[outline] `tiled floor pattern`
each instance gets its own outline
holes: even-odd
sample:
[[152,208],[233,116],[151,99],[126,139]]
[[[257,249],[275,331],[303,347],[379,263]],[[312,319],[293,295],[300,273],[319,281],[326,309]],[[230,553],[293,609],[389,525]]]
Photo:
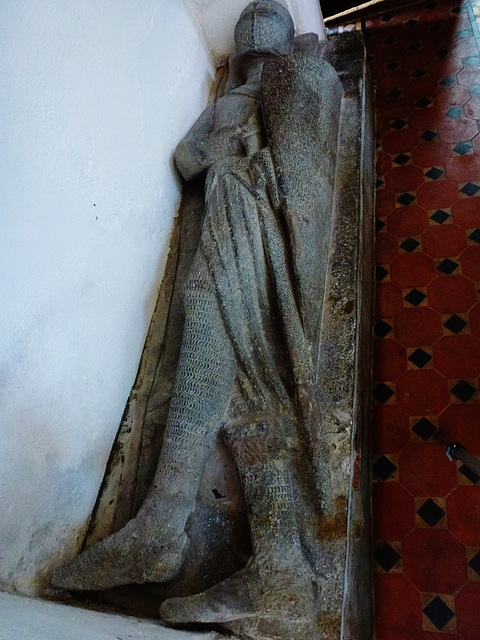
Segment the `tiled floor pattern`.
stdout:
[[472,453],[480,456],[480,55],[478,47],[478,6],[448,1],[416,5],[398,13],[382,15],[364,25],[371,71],[376,84],[378,156],[377,170],[376,305],[374,384],[373,471],[377,640],[480,640],[480,479],[465,467],[447,460],[444,447],[431,438],[438,427],[451,439],[459,440]]

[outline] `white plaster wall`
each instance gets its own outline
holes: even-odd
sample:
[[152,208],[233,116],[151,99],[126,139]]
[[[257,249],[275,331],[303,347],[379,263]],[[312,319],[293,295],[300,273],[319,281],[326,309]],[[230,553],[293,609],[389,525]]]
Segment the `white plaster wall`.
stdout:
[[213,64],[188,10],[180,0],[3,0],[0,4],[0,278],[1,299],[0,314],[0,588],[35,593],[36,575],[46,561],[56,561],[76,544],[76,535],[83,530],[95,500],[107,459],[137,368],[164,264],[179,193],[171,162],[172,150],[203,109],[211,83]]
[[200,633],[184,632],[165,628],[154,622],[139,620],[133,617],[101,613],[8,594],[0,592],[0,640],[120,640],[124,639],[149,640],[216,640],[221,638],[215,633]]

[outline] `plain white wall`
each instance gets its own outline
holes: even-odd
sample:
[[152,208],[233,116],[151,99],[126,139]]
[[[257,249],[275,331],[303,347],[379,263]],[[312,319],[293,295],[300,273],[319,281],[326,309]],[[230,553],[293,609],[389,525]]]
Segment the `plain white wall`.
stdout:
[[[0,588],[34,594],[43,570],[75,552],[95,501],[110,450],[135,376],[166,258],[170,233],[180,194],[172,164],[172,150],[204,108],[213,75],[212,56],[222,55],[231,44],[234,23],[247,0],[50,0],[4,0],[0,4],[0,232],[0,421]],[[300,31],[322,31],[317,0],[288,0]]]
[[81,0],[4,0],[0,5],[1,36],[0,41],[0,279],[1,283],[0,444],[0,587],[34,592],[33,578],[46,560],[55,560],[56,548],[67,554],[85,525],[96,497],[106,462],[137,368],[163,269],[179,193],[171,161],[173,149],[203,109],[211,86],[213,64],[189,12],[180,0]]
[[221,640],[217,633],[184,632],[162,627],[155,622],[138,620],[132,617],[87,610],[4,593],[0,593],[0,640],[120,640],[129,638],[139,640]]

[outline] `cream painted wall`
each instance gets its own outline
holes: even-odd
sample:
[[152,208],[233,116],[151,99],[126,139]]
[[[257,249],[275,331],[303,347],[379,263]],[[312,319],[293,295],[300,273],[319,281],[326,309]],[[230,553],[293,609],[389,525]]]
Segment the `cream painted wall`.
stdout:
[[4,0],[0,5],[2,36],[0,40],[0,241],[1,245],[0,374],[1,427],[0,432],[0,587],[34,593],[37,572],[49,561],[57,561],[62,553],[71,553],[93,507],[113,439],[133,383],[161,277],[179,193],[171,161],[173,149],[206,104],[214,67],[189,13],[180,0],[81,0]]
[[[230,44],[234,23],[247,0],[81,0],[4,0],[0,4],[0,222],[0,416],[0,589],[38,594],[43,570],[74,553],[95,501],[107,459],[135,375],[162,274],[179,193],[172,163],[172,150],[204,107],[214,71],[210,51],[220,56]],[[321,31],[317,0],[288,0],[301,31]],[[209,20],[216,5],[218,21]]]

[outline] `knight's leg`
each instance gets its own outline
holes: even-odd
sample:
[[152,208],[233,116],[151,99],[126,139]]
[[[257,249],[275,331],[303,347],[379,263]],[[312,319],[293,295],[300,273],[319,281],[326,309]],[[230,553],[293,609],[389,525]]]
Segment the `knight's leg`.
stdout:
[[187,542],[184,526],[193,508],[204,468],[219,429],[224,421],[235,375],[235,365],[233,351],[219,312],[214,292],[208,288],[193,289],[186,291],[186,318],[175,388],[154,483],[137,516],[122,529],[84,552],[76,558],[54,570],[51,580],[52,586],[73,590],[97,590],[123,584],[168,581],[178,572],[184,559]]
[[[304,640],[313,623],[314,611],[313,573],[304,556],[298,532],[292,494],[289,462],[285,445],[274,424],[267,425],[263,423],[230,430],[227,440],[238,467],[248,509],[253,546],[253,557],[247,567],[221,583],[202,593],[186,598],[176,598],[165,601],[160,610],[162,617],[171,622],[210,622],[223,623],[242,637],[273,637]],[[279,636],[262,635],[262,628],[276,629]]]

